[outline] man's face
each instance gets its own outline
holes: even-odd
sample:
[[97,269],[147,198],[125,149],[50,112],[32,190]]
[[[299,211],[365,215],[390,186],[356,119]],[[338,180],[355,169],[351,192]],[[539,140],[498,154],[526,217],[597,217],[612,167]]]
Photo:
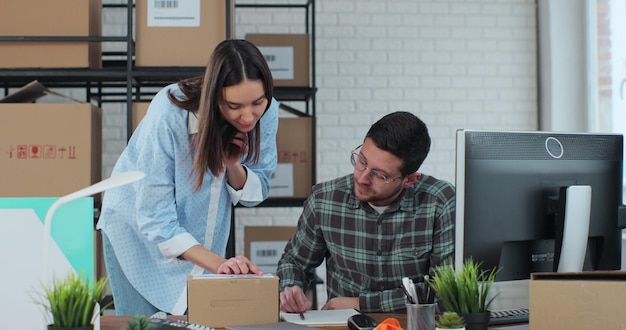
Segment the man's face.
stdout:
[[378,148],[368,137],[360,149],[355,150],[352,160],[354,164],[354,192],[358,199],[364,202],[368,202],[376,206],[385,206],[391,204],[399,195],[408,181],[406,177],[402,176],[400,169],[402,165],[402,160],[390,153]]

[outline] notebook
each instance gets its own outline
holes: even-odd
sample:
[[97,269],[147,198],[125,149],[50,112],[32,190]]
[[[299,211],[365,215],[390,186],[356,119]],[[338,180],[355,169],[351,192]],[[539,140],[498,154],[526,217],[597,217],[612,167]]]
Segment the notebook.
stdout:
[[289,313],[281,312],[280,315],[282,320],[293,323],[310,326],[346,326],[350,316],[360,314],[356,309],[339,309],[337,310],[309,310],[304,313],[305,320],[301,320],[299,313]]
[[318,328],[314,328],[303,325],[293,323],[289,322],[274,322],[276,323],[262,324],[246,325],[232,326],[228,326],[224,329],[229,330],[303,330],[320,329]]

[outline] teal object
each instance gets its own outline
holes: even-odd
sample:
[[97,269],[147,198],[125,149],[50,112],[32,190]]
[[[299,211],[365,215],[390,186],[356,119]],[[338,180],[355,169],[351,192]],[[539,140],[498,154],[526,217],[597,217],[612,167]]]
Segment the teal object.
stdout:
[[[94,277],[94,202],[92,197],[85,197],[59,206],[52,219],[51,228],[51,236],[77,273],[87,275],[92,281]],[[57,198],[0,198],[0,209],[33,209],[43,225],[46,213],[51,205],[59,199]],[[44,239],[38,237],[34,239]]]

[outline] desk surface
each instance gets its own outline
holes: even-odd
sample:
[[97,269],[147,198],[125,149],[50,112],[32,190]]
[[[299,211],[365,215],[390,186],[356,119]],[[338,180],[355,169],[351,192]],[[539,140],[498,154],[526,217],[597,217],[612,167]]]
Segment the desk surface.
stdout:
[[[101,316],[100,330],[126,330],[126,325],[128,320],[132,319],[132,317],[126,316]],[[406,328],[406,314],[397,314],[375,313],[369,313],[368,315],[372,316],[377,322],[381,322],[387,318],[392,317],[397,318],[401,324],[403,328]],[[317,328],[337,330],[349,330],[346,323],[346,326],[315,327]],[[186,320],[186,316],[170,316],[174,319],[181,319]]]
[[[100,330],[126,330],[126,325],[128,320],[132,319],[132,317],[124,316],[102,316],[101,319]],[[406,314],[398,314],[376,313],[368,313],[368,315],[374,318],[379,323],[390,317],[398,319],[402,327],[406,330]],[[490,329],[502,329],[511,327],[511,329],[528,329],[526,324],[513,324],[509,325],[490,326]],[[338,330],[349,330],[346,324],[346,326],[315,327],[315,328]],[[186,316],[172,316],[173,319],[181,319],[186,320]]]

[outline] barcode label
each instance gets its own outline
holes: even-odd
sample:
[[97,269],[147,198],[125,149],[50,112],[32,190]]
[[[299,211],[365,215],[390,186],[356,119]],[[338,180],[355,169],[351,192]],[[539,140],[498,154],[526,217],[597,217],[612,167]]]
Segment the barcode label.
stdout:
[[259,257],[274,257],[278,255],[278,254],[277,250],[273,249],[269,250],[269,249],[267,250],[257,250],[256,252],[256,256]]
[[200,27],[200,21],[201,5],[200,0],[148,0],[147,17],[147,27]]
[[258,266],[265,265],[277,265],[280,258],[287,242],[286,240],[282,241],[250,241],[250,260]]
[[179,4],[179,1],[177,0],[155,0],[154,2],[154,6],[155,8],[164,9],[169,9],[178,8]]

